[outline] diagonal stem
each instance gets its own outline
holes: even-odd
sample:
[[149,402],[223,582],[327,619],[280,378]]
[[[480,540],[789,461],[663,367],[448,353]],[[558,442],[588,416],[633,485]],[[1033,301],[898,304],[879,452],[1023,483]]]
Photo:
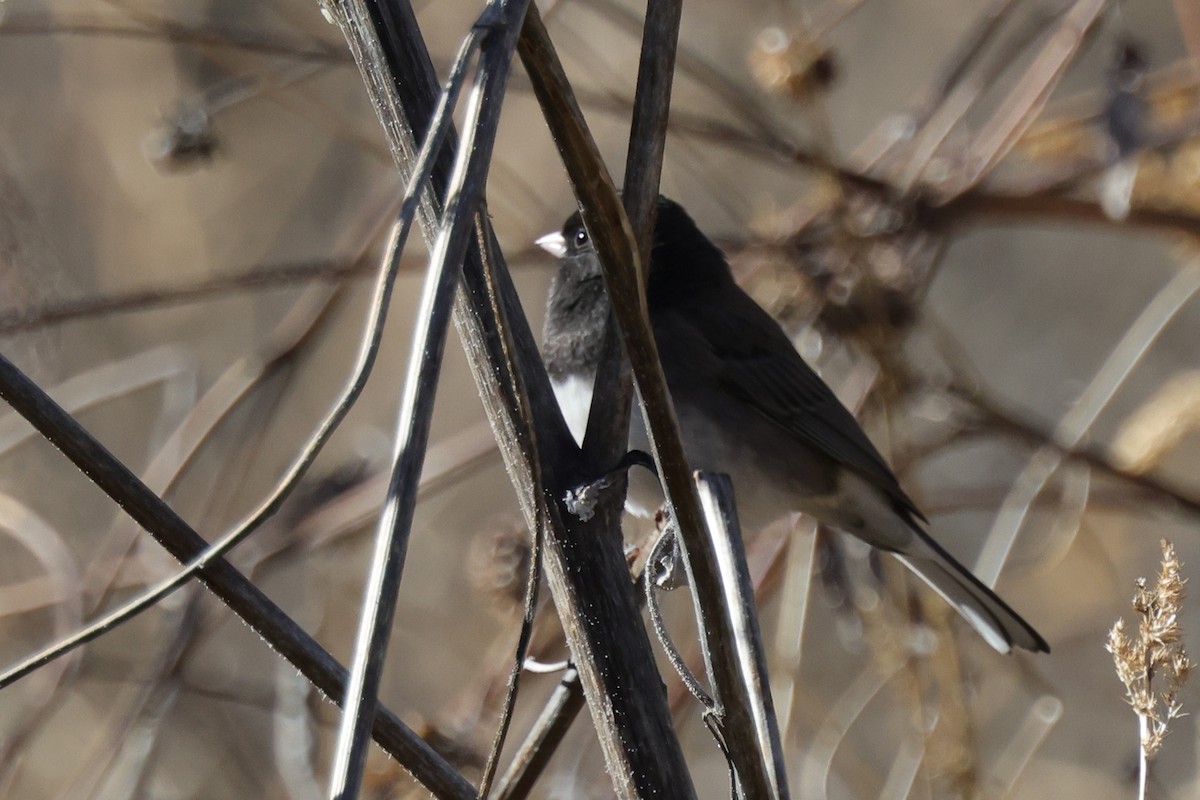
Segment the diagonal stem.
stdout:
[[975,573],[985,584],[994,585],[1033,502],[1069,451],[1082,441],[1100,414],[1159,335],[1200,289],[1200,264],[1192,262],[1185,266],[1163,287],[1131,325],[1082,395],[1055,428],[1052,438],[1054,446],[1046,445],[1037,451],[1017,478],[1000,508],[975,565]]
[[[636,381],[659,475],[664,484],[672,517],[677,522],[690,569],[692,588],[706,635],[702,642],[711,650],[714,686],[720,706],[744,702],[740,661],[731,620],[722,612],[724,601],[716,553],[706,533],[706,525],[683,448],[679,425],[666,386],[647,312],[643,267],[625,211],[612,193],[612,183],[539,16],[531,8],[520,43],[520,53],[581,206],[581,213],[603,267],[607,289]],[[742,782],[761,772],[750,766],[756,755],[757,731],[736,725],[748,715],[722,715],[723,735],[737,752],[732,752]],[[770,797],[764,790],[754,796]]]
[[0,674],[0,689],[52,661],[93,640],[155,605],[185,585],[210,563],[220,558],[252,534],[282,506],[361,395],[376,360],[404,246],[420,199],[422,189],[432,171],[434,161],[449,132],[454,101],[458,95],[468,61],[478,42],[478,37],[472,35],[464,44],[448,81],[441,106],[435,110],[421,155],[417,160],[400,214],[394,225],[365,325],[365,337],[350,380],[342,395],[276,486],[252,513],[236,524],[203,551],[190,559],[180,571],[66,638],[25,659]]
[[468,99],[469,126],[451,175],[442,226],[430,257],[431,266],[422,297],[398,423],[399,431],[392,474],[376,537],[376,544],[364,599],[351,676],[338,737],[329,797],[350,800],[358,796],[370,733],[402,573],[454,295],[462,263],[470,243],[471,222],[481,201],[508,71],[527,0],[495,0],[485,8],[471,36],[486,28],[475,85]]
[[[0,355],[0,398],[6,401],[119,505],[176,558],[183,562],[196,557],[208,547],[205,540],[85,429],[6,358]],[[197,575],[204,584],[328,697],[341,702],[347,678],[345,669],[257,587],[223,558],[207,564]],[[375,732],[381,744],[400,759],[413,775],[440,798],[474,798],[474,788],[390,711],[380,708],[375,719]]]

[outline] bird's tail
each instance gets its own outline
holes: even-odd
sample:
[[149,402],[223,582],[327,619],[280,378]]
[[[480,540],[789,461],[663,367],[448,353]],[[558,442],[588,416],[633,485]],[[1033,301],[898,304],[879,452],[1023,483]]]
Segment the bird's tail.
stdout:
[[1049,652],[1049,646],[1037,631],[1015,612],[995,593],[914,524],[913,526],[921,540],[921,545],[904,554],[896,553],[898,558],[941,596],[982,635],[987,642],[1000,652],[1009,653],[1014,646],[1037,652]]

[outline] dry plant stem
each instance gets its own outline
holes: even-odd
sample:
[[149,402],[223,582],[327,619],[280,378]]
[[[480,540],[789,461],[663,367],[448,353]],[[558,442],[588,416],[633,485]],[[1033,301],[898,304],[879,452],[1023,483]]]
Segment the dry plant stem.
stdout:
[[642,262],[648,264],[661,175],[678,39],[678,30],[682,12],[682,0],[655,0],[647,6],[624,177],[623,200]]
[[574,667],[569,667],[531,729],[519,752],[500,781],[495,797],[499,800],[517,800],[527,797],[570,727],[575,717],[586,705],[579,674]]
[[400,215],[395,223],[373,296],[370,312],[364,326],[364,339],[351,379],[337,402],[279,483],[249,516],[234,526],[203,552],[190,560],[182,570],[68,638],[37,653],[0,674],[0,689],[48,662],[92,640],[152,606],[187,582],[212,561],[222,556],[256,530],[280,508],[359,397],[375,363],[404,245],[420,200],[421,188],[431,173],[438,153],[450,130],[453,101],[457,96],[474,43],[473,38],[464,47],[449,78],[442,108],[436,109],[422,157],[418,158]]
[[1149,776],[1149,758],[1145,742],[1150,738],[1150,721],[1148,717],[1142,714],[1138,714],[1139,757],[1138,762],[1138,800],[1146,800],[1146,794]]
[[[981,24],[952,59],[952,64],[928,108],[921,116],[918,128],[912,137],[904,142],[907,152],[905,161],[898,170],[897,186],[903,193],[911,190],[945,141],[961,122],[983,93],[985,86],[996,79],[997,74],[968,75],[969,68],[985,51],[985,46],[1021,0],[1003,0],[988,10]],[[1007,64],[998,64],[991,72],[999,72]]]
[[[739,660],[734,644],[736,637],[721,610],[723,600],[716,557],[707,536],[693,480],[683,452],[678,424],[665,384],[647,314],[640,260],[632,246],[632,233],[619,204],[609,194],[611,183],[540,20],[531,12],[525,26],[530,38],[522,37],[520,52],[581,205],[581,211],[601,261],[608,290],[639,391],[659,474],[663,481],[673,519],[677,522],[692,572],[692,586],[701,614],[701,629],[706,631],[714,666],[713,685],[720,705],[735,703],[740,696]],[[726,739],[735,747],[754,747],[755,731],[726,728]]]
[[973,164],[965,178],[939,192],[940,201],[944,202],[976,186],[1008,152],[1020,136],[1032,123],[1083,43],[1085,37],[1107,4],[1107,0],[1076,0],[1075,4],[1063,17],[1058,27],[1050,36],[1042,51],[1015,84],[1020,89],[1010,94],[1000,109],[982,129],[970,148]]
[[914,736],[902,740],[897,747],[897,751],[887,772],[883,787],[879,794],[880,800],[906,800],[911,797],[913,785],[917,777],[920,766],[925,758],[926,742]]
[[[682,0],[662,0],[648,4],[644,23],[637,85],[634,97],[622,197],[640,258],[648,264],[661,175],[678,39],[678,29],[682,11]],[[583,447],[585,461],[605,465],[615,464],[626,448],[633,393],[632,381],[614,319],[610,316],[602,362],[598,370]],[[615,497],[604,502],[619,502],[619,497]]]
[[894,678],[901,672],[902,665],[884,668],[879,665],[872,665],[864,669],[829,708],[806,752],[800,773],[800,797],[828,797],[834,757],[852,726],[862,714],[872,699]]
[[307,45],[269,37],[258,31],[242,31],[189,26],[164,18],[143,19],[139,25],[94,21],[87,21],[84,17],[46,19],[42,17],[12,15],[5,18],[0,30],[0,37],[49,36],[59,37],[70,36],[141,40],[191,45],[216,50],[235,50],[258,55],[275,57],[291,61],[324,64],[347,64],[350,60],[344,51],[311,44]]
[[[352,800],[358,796],[406,552],[454,295],[462,263],[470,243],[471,222],[481,201],[512,54],[528,0],[493,0],[483,11],[469,38],[483,34],[476,81],[468,100],[468,128],[449,181],[442,225],[430,256],[430,269],[421,301],[400,410],[394,466],[376,536],[376,544],[365,594],[351,677],[343,709],[330,784],[330,797]],[[420,183],[409,188],[414,199],[418,195]]]
[[[693,78],[723,104],[734,110],[737,117],[751,127],[754,137],[777,142],[783,138],[778,126],[737,82],[724,72],[706,61],[702,54],[686,47],[678,48],[678,27],[682,4],[681,0],[648,3],[645,24],[639,26],[640,20],[633,10],[614,0],[595,0],[588,4],[591,10],[606,21],[634,34],[640,26],[643,30],[642,60],[639,75],[639,92],[648,57],[665,63],[668,58],[673,62],[677,59],[681,71]],[[648,51],[647,44],[659,45],[660,36],[662,50]],[[625,188],[629,187],[630,172],[627,168]],[[667,108],[658,109],[665,121]],[[637,127],[637,112],[635,107],[634,131]],[[661,22],[669,22],[669,28],[663,26]]]
[[1162,331],[1200,289],[1200,263],[1189,262],[1161,289],[1130,326],[1075,404],[1056,426],[1052,438],[1058,448],[1044,447],[1036,452],[1017,479],[997,514],[991,530],[975,563],[975,573],[985,584],[994,585],[1013,545],[1031,505],[1063,459],[1060,448],[1068,450],[1076,446],[1088,432],[1099,415]]
[[[647,569],[644,573],[642,582],[644,587],[645,601],[653,629],[669,661],[686,689],[703,708],[705,716],[717,713],[718,709],[715,702],[702,686],[670,638],[656,598],[656,586],[653,570]],[[647,558],[647,565],[660,563],[675,534],[669,528],[659,534]],[[706,667],[711,674],[711,667],[706,662]]]
[[520,675],[525,663],[533,630],[542,571],[542,520],[539,520],[539,528],[533,531],[531,546],[530,562],[523,605],[523,614],[519,637],[507,683],[500,724],[497,729],[480,783],[479,797],[486,800],[489,796],[501,753],[512,721]]
[[[178,559],[184,563],[204,552],[208,546],[204,539],[35,384],[5,358],[0,355],[0,396],[33,424],[35,428]],[[344,668],[251,582],[222,558],[208,563],[196,576],[274,648],[306,675],[319,690],[337,702],[343,696],[347,675]],[[375,729],[380,744],[402,761],[415,777],[439,797],[473,798],[474,788],[390,711],[380,708],[377,715]]]
[[1163,538],[1159,543],[1162,554],[1159,575],[1152,584],[1143,578],[1137,579],[1132,605],[1138,619],[1136,631],[1127,636],[1123,618],[1119,618],[1109,632],[1105,646],[1112,656],[1118,677],[1124,686],[1126,699],[1139,719],[1139,800],[1145,800],[1150,760],[1156,755],[1169,731],[1170,722],[1183,714],[1179,693],[1188,680],[1194,665],[1188,657],[1183,641],[1180,620],[1186,579],[1181,574],[1182,565],[1171,542]]
[[[539,589],[542,578],[543,548],[546,537],[547,512],[542,504],[534,508],[535,524],[530,527],[531,537],[529,563],[520,631],[507,682],[500,719],[480,783],[479,796],[483,800],[488,798],[512,720],[520,679],[528,655],[538,605]],[[523,425],[523,435],[532,446],[531,451],[536,451],[537,432],[527,387],[516,361],[517,346],[503,306],[500,272],[502,268],[494,240],[488,239],[486,251],[489,256],[484,263],[489,305],[496,321],[495,331],[504,356],[516,411]],[[531,483],[537,487],[545,487],[540,461],[530,459]]]
[[995,761],[995,765],[980,786],[982,795],[988,797],[1010,797],[1018,778],[1022,775],[1053,728],[1062,717],[1064,705],[1060,699],[1052,695],[1042,695],[1033,702],[1015,735],[1010,737],[1006,746]]
[[371,272],[376,264],[363,257],[355,261],[320,261],[266,266],[239,274],[208,279],[188,285],[167,289],[151,289],[65,302],[29,309],[20,309],[0,314],[0,334],[36,330],[75,319],[162,308],[211,298],[309,283],[314,281],[339,282],[346,278],[363,276]]
[[[769,684],[764,645],[755,610],[755,597],[736,512],[732,482],[726,475],[701,471],[696,473],[700,501],[709,524],[713,549],[716,556],[724,599],[720,609],[734,637],[732,644],[739,663],[738,676],[741,680],[736,697],[722,698],[724,718],[720,721],[740,783],[748,797],[788,799],[789,793],[781,740]],[[730,741],[729,733],[743,734],[749,731],[755,734],[755,746]],[[708,640],[709,634],[702,629],[702,638]]]
[[[773,682],[778,689],[772,694],[781,698],[780,736],[784,739],[788,737],[795,714],[795,705],[799,691],[797,673],[801,661],[803,636],[811,594],[818,531],[815,524],[807,518],[792,523],[793,528],[786,552],[785,580],[781,593],[779,622],[776,627],[776,639],[772,649],[778,667],[782,667]],[[798,529],[803,524],[803,530]]]
[[1052,447],[1065,458],[1087,466],[1103,474],[1124,482],[1160,505],[1183,511],[1192,516],[1200,517],[1200,498],[1191,496],[1148,475],[1128,471],[1114,463],[1104,449],[1092,447],[1063,448],[1054,441],[1052,433],[1039,428],[961,384],[950,384],[949,391],[971,405],[982,414],[984,424],[1032,445]]
[[[455,321],[528,523],[536,525],[536,514],[546,512],[550,523],[545,551],[548,577],[585,678],[588,696],[595,705],[593,716],[617,793],[623,797],[693,797],[690,781],[672,726],[648,641],[641,626],[618,535],[616,518],[597,517],[594,524],[564,523],[556,498],[585,472],[552,393],[532,335],[483,215],[476,217],[477,247],[471,249],[463,266],[464,288],[456,300]],[[343,25],[399,165],[403,166],[436,99],[436,84],[431,63],[410,6],[397,7],[346,0]],[[526,431],[512,378],[519,370],[528,394],[528,405],[538,425],[536,447]],[[427,236],[436,219],[438,180],[423,207],[422,223]],[[513,353],[503,347],[497,329],[510,324]],[[534,483],[539,459],[549,484],[544,488]],[[497,316],[487,299],[494,294],[507,321]],[[494,271],[484,270],[484,261],[497,260]],[[488,274],[494,275],[495,291],[490,290]]]
[[[1098,203],[1067,196],[1035,194],[1031,195],[975,191],[959,196],[943,207],[925,210],[931,221],[939,225],[970,223],[993,225],[1011,220],[1020,223],[1035,223],[1042,225],[1055,221],[1094,224],[1110,227],[1118,224],[1107,218]],[[1121,224],[1125,227],[1200,236],[1200,217],[1188,213],[1166,210],[1134,208]]]

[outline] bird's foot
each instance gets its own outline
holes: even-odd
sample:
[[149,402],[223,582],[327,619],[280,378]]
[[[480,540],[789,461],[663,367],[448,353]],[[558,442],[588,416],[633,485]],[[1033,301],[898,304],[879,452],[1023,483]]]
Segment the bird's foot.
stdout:
[[602,493],[610,488],[634,466],[640,466],[657,473],[653,460],[649,454],[639,450],[634,450],[626,453],[614,468],[606,472],[597,479],[589,483],[580,485],[568,490],[564,496],[563,501],[569,513],[586,522],[594,516],[595,507]]

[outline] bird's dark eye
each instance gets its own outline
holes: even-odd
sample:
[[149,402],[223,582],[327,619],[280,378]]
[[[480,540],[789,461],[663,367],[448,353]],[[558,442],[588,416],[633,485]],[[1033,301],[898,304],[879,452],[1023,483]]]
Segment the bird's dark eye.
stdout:
[[584,228],[579,228],[576,232],[574,238],[574,245],[577,247],[582,247],[588,244],[588,234]]

